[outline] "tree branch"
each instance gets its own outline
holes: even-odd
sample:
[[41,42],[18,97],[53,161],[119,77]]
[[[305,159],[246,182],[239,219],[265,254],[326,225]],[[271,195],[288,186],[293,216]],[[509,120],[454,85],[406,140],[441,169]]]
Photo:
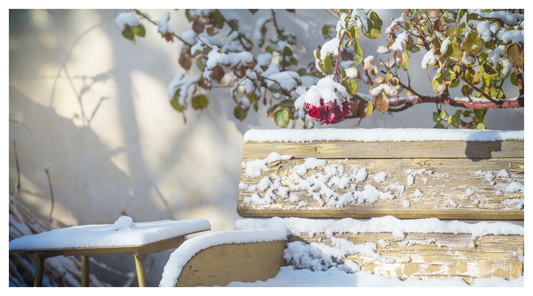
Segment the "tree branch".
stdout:
[[[152,20],[147,17],[141,12],[137,9],[133,9],[134,13],[135,12],[143,18],[147,20],[151,23],[157,26],[158,24],[156,23]],[[177,35],[178,34],[173,33],[174,36],[181,41],[191,47],[193,46],[193,45],[187,42]]]
[[[219,14],[223,16],[222,17],[225,23],[227,23],[233,31],[237,31],[237,32],[239,31],[235,28],[233,26],[229,21],[225,19],[223,15],[221,13]],[[239,41],[245,50],[249,51],[251,48],[249,50],[248,46],[247,48],[241,38],[241,37],[240,33],[238,37]]]
[[15,186],[15,192],[14,196],[16,197],[17,193],[20,192],[20,172],[18,159],[16,146],[15,139],[13,139],[14,153],[15,161],[15,165],[17,173],[17,180]]
[[474,85],[468,82],[463,76],[459,76],[458,78],[470,87],[479,93],[484,97],[493,103],[498,104],[501,102],[496,100],[495,100],[483,91]]
[[342,44],[343,39],[346,33],[346,30],[345,30],[342,35],[339,42],[338,51],[339,52],[337,56],[336,57],[336,61],[334,75],[333,80],[335,81],[336,78],[338,78],[338,70],[339,60]]
[[[422,103],[436,103],[469,109],[487,109],[510,108],[520,108],[520,97],[516,100],[503,100],[497,103],[489,102],[476,102],[458,101],[453,98],[449,96],[444,96],[432,97],[426,96],[420,97],[415,97],[403,98],[389,101],[389,106],[399,106],[400,108],[392,109],[395,111],[401,111],[406,109],[414,105]],[[403,110],[405,104],[410,105]]]
[[47,176],[50,190],[51,198],[51,209],[48,217],[48,221],[47,226],[48,230],[50,230],[51,221],[52,219],[52,215],[54,207],[54,197],[52,184],[49,172],[50,167],[48,164],[45,168],[45,172]]

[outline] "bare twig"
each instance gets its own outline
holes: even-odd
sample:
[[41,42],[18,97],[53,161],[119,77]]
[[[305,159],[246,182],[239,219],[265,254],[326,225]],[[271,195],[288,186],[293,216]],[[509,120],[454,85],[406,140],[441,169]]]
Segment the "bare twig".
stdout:
[[[134,13],[135,12],[143,18],[147,20],[151,23],[157,26],[157,23],[152,20],[144,15],[142,12],[137,9],[133,9]],[[178,34],[173,33],[174,36],[181,41],[191,47],[193,46],[193,45],[187,42],[177,35]]]
[[469,82],[463,76],[459,76],[458,78],[470,87],[479,93],[484,97],[493,103],[498,104],[502,102],[500,101],[494,100],[493,98],[477,87]]
[[15,140],[13,138],[14,153],[15,161],[15,165],[17,173],[17,180],[15,184],[15,191],[14,196],[16,197],[18,193],[19,191],[20,193],[20,170],[19,165],[17,152]]
[[[250,51],[251,49],[246,46],[242,40],[240,32],[238,38],[238,39],[241,44],[245,50]],[[227,23],[233,31],[237,31],[237,30],[228,20],[224,18],[224,16],[220,13],[225,23]]]
[[47,229],[50,230],[52,215],[54,207],[54,197],[53,188],[49,172],[50,166],[51,165],[47,165],[45,168],[45,172],[47,176],[50,190],[51,198],[51,207],[50,212],[48,218],[47,225]]
[[338,78],[338,72],[337,74],[338,69],[339,61],[340,54],[343,40],[346,34],[346,30],[345,30],[342,35],[339,42],[338,51],[339,52],[337,56],[336,57],[336,61],[334,75],[333,80],[335,81],[336,78]]

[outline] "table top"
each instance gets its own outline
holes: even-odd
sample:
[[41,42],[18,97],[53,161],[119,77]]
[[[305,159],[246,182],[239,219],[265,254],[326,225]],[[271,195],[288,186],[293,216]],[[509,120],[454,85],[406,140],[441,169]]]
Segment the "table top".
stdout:
[[168,220],[149,222],[144,222],[134,223],[128,227],[117,229],[116,224],[107,224],[76,226],[53,230],[33,235],[29,235],[12,240],[9,244],[9,251],[57,250],[72,249],[109,248],[142,246],[197,232],[210,230],[210,224],[207,220],[201,219],[191,219],[179,221]]

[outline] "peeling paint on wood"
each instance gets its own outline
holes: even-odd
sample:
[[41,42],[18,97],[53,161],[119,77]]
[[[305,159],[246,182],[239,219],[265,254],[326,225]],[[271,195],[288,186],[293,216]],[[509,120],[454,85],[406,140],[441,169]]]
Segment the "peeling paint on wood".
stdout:
[[[368,175],[365,181],[357,182],[353,181],[345,188],[339,188],[336,184],[330,187],[341,195],[352,190],[349,185],[357,183],[357,190],[362,190],[366,184],[375,186],[378,190],[396,195],[394,199],[380,200],[371,204],[367,202],[356,205],[352,203],[341,208],[322,206],[304,190],[290,192],[299,196],[310,205],[297,210],[298,203],[293,203],[278,196],[277,201],[271,205],[244,204],[244,198],[255,193],[240,189],[238,200],[238,214],[244,217],[267,217],[280,216],[334,218],[348,217],[357,218],[367,218],[391,215],[400,218],[421,218],[436,217],[440,219],[475,219],[524,220],[524,211],[516,206],[523,197],[523,192],[507,193],[504,189],[513,181],[524,183],[523,164],[523,158],[460,159],[347,159],[327,159],[327,165],[338,166],[342,164],[345,175],[351,175],[354,168],[366,168]],[[288,186],[295,181],[292,176],[293,166],[303,164],[304,159],[293,159],[280,162],[276,161],[269,165],[271,171],[263,172],[261,177],[269,176],[274,173],[281,177],[281,185]],[[493,171],[495,176],[500,169],[505,169],[511,174],[509,178],[493,178],[492,183],[476,173],[478,171]],[[425,169],[432,172],[414,176],[414,183],[409,188],[406,169]],[[247,178],[242,169],[241,182],[250,185],[256,185],[261,178]],[[381,172],[387,172],[388,176],[384,182],[375,182],[373,176]],[[405,190],[402,194],[398,190],[386,187],[397,183],[404,186]],[[308,171],[304,178],[325,170],[321,168]],[[447,202],[450,198],[457,206],[453,207]],[[406,201],[410,202],[408,208],[402,206]],[[466,190],[474,190],[473,194],[467,195]],[[418,189],[424,196],[415,195]],[[261,197],[265,192],[257,192]],[[499,190],[503,195],[498,195]]]
[[[359,264],[362,271],[368,271],[388,277],[398,277],[402,280],[415,276],[423,279],[436,278],[440,279],[451,278],[461,278],[471,285],[475,278],[489,278],[495,276],[510,280],[523,276],[524,272],[524,265],[518,257],[524,255],[524,236],[516,235],[504,235],[500,236],[488,235],[478,238],[474,238],[469,234],[437,233],[407,233],[404,239],[396,240],[391,233],[382,233],[348,234],[333,234],[337,238],[344,238],[356,244],[364,244],[368,242],[376,243],[378,248],[376,252],[386,258],[396,259],[394,263],[385,263],[368,256],[356,255],[349,255],[343,260],[350,260]],[[305,234],[298,236],[290,236],[289,241],[319,242],[331,245],[331,240],[323,232],[311,237]],[[381,238],[391,244],[383,247],[378,242]],[[407,263],[402,260],[408,255],[412,259]],[[469,247],[470,241],[474,241],[474,248]]]

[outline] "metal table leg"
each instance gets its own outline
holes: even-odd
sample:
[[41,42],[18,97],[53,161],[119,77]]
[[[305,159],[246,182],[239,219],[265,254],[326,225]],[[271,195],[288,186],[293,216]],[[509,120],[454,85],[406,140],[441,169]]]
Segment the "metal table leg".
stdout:
[[143,256],[140,254],[135,253],[134,255],[135,257],[135,261],[136,265],[137,275],[139,286],[140,287],[147,287],[147,285],[145,271],[143,259]]
[[87,255],[81,255],[81,286],[84,287],[89,287],[89,256]]

